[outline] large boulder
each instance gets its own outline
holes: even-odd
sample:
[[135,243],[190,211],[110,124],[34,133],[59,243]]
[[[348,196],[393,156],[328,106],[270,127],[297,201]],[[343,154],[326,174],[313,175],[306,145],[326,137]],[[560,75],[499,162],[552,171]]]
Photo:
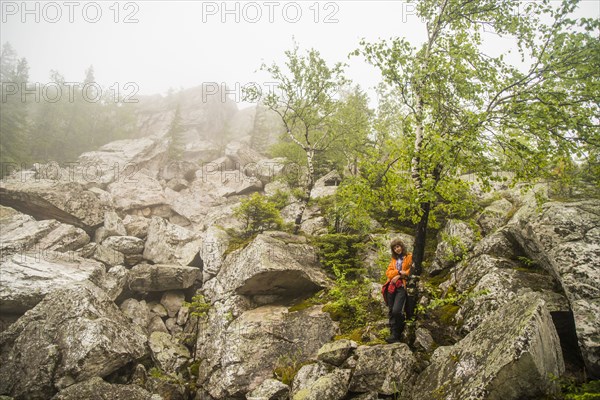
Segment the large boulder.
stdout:
[[185,294],[181,291],[168,291],[162,294],[160,303],[164,307],[167,312],[167,315],[171,318],[176,317],[179,311],[182,307],[184,303],[185,299]]
[[[169,199],[169,203],[172,210],[195,226],[199,232],[207,229],[211,226],[218,225],[224,227],[234,227],[240,230],[243,228],[243,224],[233,217],[233,209],[240,203],[234,198],[225,198],[223,194],[232,194],[236,191],[225,190],[224,192],[220,182],[215,184],[207,184],[197,180],[191,184],[189,188],[181,190],[179,193],[175,192]],[[217,176],[210,179],[220,179]],[[225,223],[221,222],[224,220],[228,221]]]
[[463,221],[457,220],[448,220],[446,224],[438,235],[438,242],[433,263],[428,272],[433,275],[452,266],[466,255],[468,251],[472,249],[475,243],[475,233],[470,225]]
[[171,161],[160,170],[158,177],[166,181],[170,181],[179,179],[183,179],[187,181],[191,181],[195,176],[195,172],[199,167],[197,163],[186,161]]
[[63,182],[46,179],[22,180],[7,179],[0,182],[0,204],[13,208],[38,220],[44,220],[53,219],[82,229],[91,235],[104,221],[104,213],[109,210],[111,205],[100,199],[96,193],[86,189],[82,184],[75,182]]
[[105,237],[112,236],[123,236],[127,235],[125,227],[122,220],[113,209],[105,214],[104,223],[103,227],[104,231],[103,233]]
[[51,400],[79,400],[83,399],[92,400],[118,399],[137,400],[160,400],[161,396],[152,396],[149,392],[137,385],[110,384],[99,377],[95,377],[88,380],[74,384],[63,390],[54,396]]
[[131,255],[142,254],[144,250],[144,241],[136,237],[130,236],[112,236],[106,238],[101,244],[126,255]]
[[[322,312],[318,306],[301,311],[289,312],[286,307],[276,306],[263,306],[243,313],[220,332],[206,332],[205,327],[201,327],[202,333],[198,339],[198,357],[204,360],[204,371],[213,371],[207,376],[203,376],[198,383],[207,389],[214,398],[236,397],[253,390],[266,379],[271,377],[278,361],[284,359],[305,360],[314,356],[322,345],[330,341],[338,330],[328,314]],[[218,345],[214,347],[210,345],[210,341],[219,341]]]
[[355,342],[345,339],[343,339],[328,343],[318,350],[317,359],[328,364],[340,367],[342,364],[351,354],[357,347],[357,344]]
[[563,293],[557,289],[557,283],[553,276],[543,269],[535,264],[527,263],[521,254],[522,250],[517,244],[511,242],[510,233],[503,228],[488,236],[478,243],[472,253],[472,257],[461,262],[456,268],[449,281],[460,293],[469,293],[456,316],[461,325],[463,332],[469,332],[476,328],[489,314],[501,307],[514,298],[526,292],[533,291],[546,301],[546,306],[555,319],[558,313],[569,313],[569,304]]
[[3,211],[0,217],[0,261],[4,260],[16,253],[27,254],[31,256],[40,255],[45,251],[71,252],[87,244],[91,240],[86,232],[79,228],[69,225],[61,223],[55,220],[47,220],[37,221],[32,217],[18,212],[10,208],[1,206]]
[[482,211],[477,218],[477,222],[485,235],[492,233],[498,228],[504,225],[510,212],[513,208],[513,204],[506,199],[502,198],[493,202]]
[[150,334],[149,341],[149,346],[151,350],[151,354],[152,358],[156,364],[161,370],[170,374],[175,374],[178,372],[187,364],[191,357],[189,351],[184,345],[177,343],[169,333],[155,331]]
[[202,235],[202,245],[200,253],[203,263],[203,271],[206,275],[205,280],[218,274],[221,268],[224,257],[229,245],[230,239],[229,235],[224,230],[214,226],[210,226]]
[[281,176],[285,169],[287,159],[282,157],[271,159],[263,159],[258,161],[255,166],[248,166],[245,170],[246,174],[250,176],[254,176],[258,178],[265,186],[265,188],[267,184],[273,183],[278,176]]
[[96,261],[78,257],[73,254],[67,254],[50,251],[46,251],[33,256],[21,254],[16,254],[0,264],[0,313],[8,313],[21,314],[35,306],[49,293],[57,288],[68,287],[79,281],[91,280],[100,285],[104,281],[105,268],[102,264]]
[[94,377],[105,377],[128,363],[143,357],[146,353],[146,337],[138,327],[129,322],[112,301],[101,289],[89,282],[83,282],[67,288],[54,291],[0,335],[0,394],[7,394],[18,399],[47,399],[59,390],[76,382],[80,382]]
[[225,148],[225,156],[229,157],[240,171],[243,171],[248,168],[255,169],[258,162],[265,158],[253,149],[243,140],[235,140],[227,144]]
[[348,385],[352,372],[350,369],[337,369],[320,377],[314,382],[308,385],[304,388],[300,390],[293,396],[292,400],[341,400],[345,398],[348,392]]
[[328,374],[332,369],[331,367],[321,362],[311,363],[304,365],[298,370],[293,379],[290,396],[292,398],[299,392],[310,387],[313,384],[322,377]]
[[350,390],[354,392],[377,392],[381,394],[390,395],[398,393],[407,393],[406,389],[411,386],[415,378],[415,373],[417,361],[406,344],[402,343],[388,345],[360,346],[356,351],[357,360],[354,373],[350,382]]
[[123,222],[125,226],[128,237],[129,236],[138,237],[136,238],[144,239],[147,237],[150,220],[142,216],[132,215],[128,215],[124,218]]
[[125,289],[128,281],[128,271],[123,265],[119,265],[113,267],[108,270],[103,281],[100,286],[114,302],[117,298],[121,295]]
[[311,198],[316,199],[333,195],[336,193],[338,186],[341,182],[341,178],[339,174],[335,170],[330,172],[316,181],[313,188],[311,192]]
[[555,281],[546,273],[533,271],[505,269],[493,271],[485,275],[472,290],[473,295],[468,297],[457,314],[457,319],[462,323],[461,327],[464,332],[469,332],[474,329],[493,312],[521,294],[532,291],[536,293],[545,300],[547,309],[552,313],[558,313],[569,312],[569,303],[563,294],[556,292]]
[[135,324],[140,326],[144,331],[149,324],[151,319],[150,311],[147,306],[145,300],[139,301],[133,298],[130,298],[125,300],[121,303],[119,307],[122,313],[127,317]]
[[283,383],[274,379],[266,379],[262,384],[253,391],[247,394],[246,399],[249,400],[255,399],[270,400],[287,400],[288,398],[290,387]]
[[214,286],[218,292],[212,295],[217,298],[227,293],[233,292],[250,297],[255,301],[262,304],[269,303],[286,298],[291,299],[313,293],[330,284],[328,278],[323,272],[314,248],[306,242],[304,237],[290,235],[280,232],[267,232],[257,236],[248,246],[227,256],[216,279],[218,283]]
[[600,268],[600,200],[589,200],[572,203],[549,202],[542,205],[540,212],[534,199],[530,199],[515,215],[508,226],[510,232],[523,248],[527,256],[548,270],[560,283],[570,303],[575,321],[576,331],[582,355],[590,377],[600,378],[600,342],[598,338],[600,330]]
[[176,265],[171,265],[157,264],[153,265],[147,264],[138,264],[129,271],[127,287],[132,291],[141,293],[156,292],[160,292],[170,290],[186,289],[191,287],[195,284],[201,283],[201,270],[194,267],[187,267]]
[[127,179],[118,180],[112,183],[108,186],[108,190],[113,197],[117,208],[123,211],[127,211],[137,209],[141,209],[166,204],[167,202],[163,189],[158,180],[152,177],[148,171],[137,172]]
[[155,157],[156,149],[160,144],[156,139],[145,137],[144,138],[119,140],[105,144],[96,151],[86,152],[79,156],[78,160],[79,165],[82,169],[82,175],[93,179],[87,179],[100,187],[113,182],[127,182],[131,184],[137,176],[137,172],[142,168],[146,168],[153,164],[151,160]]
[[452,347],[440,347],[433,354],[430,365],[419,375],[411,391],[413,400],[440,397],[448,400],[475,399],[494,399],[513,400],[529,398],[539,398],[554,391],[556,383],[551,378],[559,376],[564,372],[564,366],[559,339],[545,304],[536,294],[528,293],[515,299],[495,312],[462,340]]
[[148,228],[148,233],[143,254],[144,258],[158,264],[175,264],[185,266],[190,265],[197,256],[201,248],[202,240],[200,235],[187,229],[169,222],[159,217],[153,217]]

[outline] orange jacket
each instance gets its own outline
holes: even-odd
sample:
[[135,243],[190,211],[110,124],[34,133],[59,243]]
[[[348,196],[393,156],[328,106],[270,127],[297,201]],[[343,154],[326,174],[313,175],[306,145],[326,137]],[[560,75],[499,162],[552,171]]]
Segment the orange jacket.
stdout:
[[[386,271],[386,275],[388,279],[388,282],[394,277],[399,274],[396,268],[396,260],[392,258],[390,262]],[[402,265],[402,271],[410,275],[412,262],[412,253],[408,253],[404,258]],[[404,280],[403,278],[400,279]]]

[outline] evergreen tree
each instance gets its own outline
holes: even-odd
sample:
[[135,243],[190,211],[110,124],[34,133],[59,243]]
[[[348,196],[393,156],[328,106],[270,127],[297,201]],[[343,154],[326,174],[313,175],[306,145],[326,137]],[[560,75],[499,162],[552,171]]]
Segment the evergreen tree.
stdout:
[[[29,66],[25,58],[17,59],[17,53],[8,42],[2,46],[0,73],[0,80],[2,84],[0,90],[1,103],[0,120],[0,157],[3,163],[13,163],[20,164],[28,161],[27,141],[29,130],[27,103],[22,99],[22,93],[28,83]],[[2,168],[2,173],[8,172],[8,168]]]
[[182,158],[185,146],[183,135],[183,128],[181,124],[180,105],[179,107],[179,103],[176,107],[174,115],[167,135],[169,139],[168,156],[170,160],[176,161],[180,161]]

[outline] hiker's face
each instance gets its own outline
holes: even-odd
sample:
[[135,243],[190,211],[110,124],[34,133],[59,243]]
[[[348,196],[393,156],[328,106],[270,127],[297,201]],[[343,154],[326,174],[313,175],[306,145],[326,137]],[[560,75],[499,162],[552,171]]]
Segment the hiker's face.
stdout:
[[402,250],[403,250],[401,245],[398,244],[394,246],[393,249],[396,254],[402,254]]

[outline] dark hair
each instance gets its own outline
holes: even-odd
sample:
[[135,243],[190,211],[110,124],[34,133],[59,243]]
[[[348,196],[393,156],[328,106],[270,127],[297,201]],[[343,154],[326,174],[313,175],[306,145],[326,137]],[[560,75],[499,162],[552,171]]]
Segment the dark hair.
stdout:
[[394,247],[398,245],[402,246],[402,251],[401,256],[406,256],[407,252],[407,250],[406,246],[402,240],[397,238],[391,241],[390,248],[392,256],[392,258],[396,259],[401,255],[399,255],[394,251]]

